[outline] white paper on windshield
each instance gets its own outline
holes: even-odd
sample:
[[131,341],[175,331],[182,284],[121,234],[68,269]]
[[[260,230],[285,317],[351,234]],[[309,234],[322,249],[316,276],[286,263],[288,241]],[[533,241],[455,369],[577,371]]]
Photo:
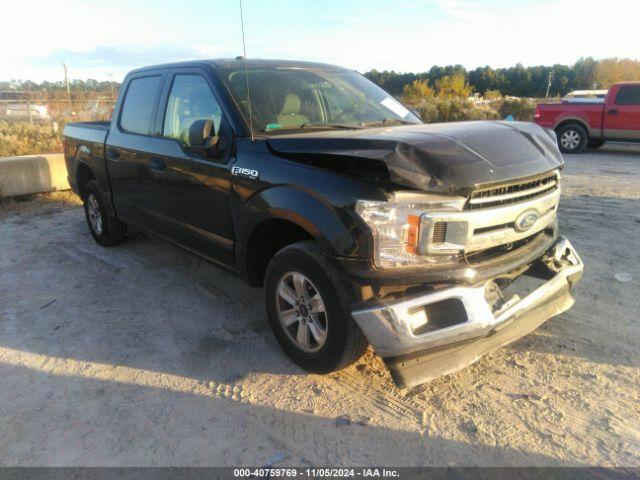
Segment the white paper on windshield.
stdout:
[[380,103],[389,110],[393,112],[403,118],[409,115],[410,111],[405,107],[391,97],[388,97],[383,100]]

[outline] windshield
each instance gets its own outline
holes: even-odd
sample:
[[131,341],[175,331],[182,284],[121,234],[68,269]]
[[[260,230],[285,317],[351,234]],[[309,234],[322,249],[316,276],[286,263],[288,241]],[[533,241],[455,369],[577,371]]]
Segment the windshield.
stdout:
[[[369,126],[411,123],[422,123],[415,115],[383,90],[356,72],[345,70],[253,67],[249,69],[248,74],[251,97],[251,114],[254,131],[265,134],[288,133],[315,129],[362,128]],[[245,118],[249,119],[249,102],[247,98],[247,78],[244,68],[228,72],[225,76],[230,89]]]

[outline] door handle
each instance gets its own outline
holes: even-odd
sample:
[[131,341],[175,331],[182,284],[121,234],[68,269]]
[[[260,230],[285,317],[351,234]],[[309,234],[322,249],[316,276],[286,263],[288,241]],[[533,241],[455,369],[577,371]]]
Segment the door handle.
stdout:
[[166,163],[160,158],[154,157],[149,160],[149,168],[154,171],[159,172],[164,172],[166,169]]
[[107,157],[110,159],[116,160],[120,158],[120,152],[116,149],[111,148],[107,150]]
[[616,115],[618,114],[618,110],[616,109],[611,109],[607,112],[611,115]]

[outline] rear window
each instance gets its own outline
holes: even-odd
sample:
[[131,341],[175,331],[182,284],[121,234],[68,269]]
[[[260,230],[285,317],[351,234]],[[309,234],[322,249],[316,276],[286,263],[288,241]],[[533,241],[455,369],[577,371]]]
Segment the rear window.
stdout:
[[615,103],[618,105],[640,105],[640,85],[627,85],[625,86],[621,86],[616,96]]
[[160,76],[152,76],[133,79],[129,84],[125,97],[120,118],[120,125],[122,129],[128,132],[139,134],[148,135],[150,131],[151,122],[158,88],[160,84]]

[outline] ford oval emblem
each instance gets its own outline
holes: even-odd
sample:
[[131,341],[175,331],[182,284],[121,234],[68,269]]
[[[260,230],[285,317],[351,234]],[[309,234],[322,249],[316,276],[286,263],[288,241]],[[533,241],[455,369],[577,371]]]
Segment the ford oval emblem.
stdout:
[[533,210],[528,210],[519,215],[515,221],[514,224],[516,230],[521,232],[529,229],[535,224],[539,217],[538,212],[532,209]]

